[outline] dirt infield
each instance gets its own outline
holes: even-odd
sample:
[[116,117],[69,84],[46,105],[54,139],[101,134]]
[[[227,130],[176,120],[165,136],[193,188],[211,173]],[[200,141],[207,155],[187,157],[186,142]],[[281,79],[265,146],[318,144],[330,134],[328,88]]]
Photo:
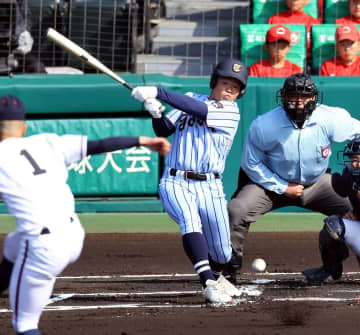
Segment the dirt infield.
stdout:
[[[40,328],[44,334],[102,334],[132,335],[137,334],[222,334],[262,335],[295,334],[358,334],[360,306],[360,269],[353,254],[345,263],[343,277],[339,282],[328,283],[320,287],[307,286],[299,272],[306,268],[320,265],[316,233],[250,233],[246,247],[246,254],[243,272],[238,278],[243,295],[234,307],[209,307],[204,303],[199,282],[190,263],[184,255],[179,234],[88,234],[82,256],[78,262],[70,267],[58,278],[53,296],[40,321]],[[0,334],[13,334],[7,294],[0,298]],[[251,273],[250,264],[255,257],[263,257],[268,263],[267,272],[263,274]],[[1,235],[0,248],[5,236]]]

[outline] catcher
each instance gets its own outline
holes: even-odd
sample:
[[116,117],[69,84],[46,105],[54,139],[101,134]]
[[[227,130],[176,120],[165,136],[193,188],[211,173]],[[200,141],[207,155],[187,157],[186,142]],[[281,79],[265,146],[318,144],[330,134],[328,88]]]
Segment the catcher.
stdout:
[[357,256],[359,262],[360,260],[360,134],[346,145],[344,150],[339,152],[342,156],[345,167],[341,175],[338,173],[333,174],[333,183],[334,189],[340,196],[349,198],[353,206],[353,210],[348,212],[344,215],[332,215],[326,218],[325,217],[323,229],[319,232],[319,245],[323,266],[319,268],[309,269],[302,272],[310,285],[320,285],[331,276],[335,281],[341,277],[343,270],[342,262],[349,257],[348,246],[352,249]]

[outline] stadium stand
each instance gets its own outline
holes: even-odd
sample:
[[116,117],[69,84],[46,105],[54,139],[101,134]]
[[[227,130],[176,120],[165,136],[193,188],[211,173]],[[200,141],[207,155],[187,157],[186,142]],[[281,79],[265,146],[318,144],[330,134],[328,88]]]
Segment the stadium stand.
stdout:
[[350,15],[350,13],[348,5],[348,0],[325,0],[324,7],[324,23],[328,24],[335,23],[335,19],[343,17]]
[[[253,5],[252,12],[252,19],[253,23],[257,24],[266,23],[269,17],[277,13],[282,12],[287,10],[287,8],[284,0],[274,0],[276,1],[268,0],[253,0],[252,7]],[[312,16],[317,19],[318,17],[318,4],[317,0],[311,0],[304,8],[304,12]]]
[[[264,24],[240,24],[240,58],[248,67],[261,59],[269,58],[269,55],[264,48],[265,37],[267,32],[272,25]],[[306,64],[306,30],[305,25],[286,25],[292,32],[293,44],[287,57],[288,60],[304,68]]]
[[[335,42],[335,32],[338,25],[334,24],[324,24],[320,25],[314,26],[312,28],[312,73],[315,75],[319,75],[321,66],[323,62],[335,56],[336,55]],[[360,24],[356,26],[360,29]]]

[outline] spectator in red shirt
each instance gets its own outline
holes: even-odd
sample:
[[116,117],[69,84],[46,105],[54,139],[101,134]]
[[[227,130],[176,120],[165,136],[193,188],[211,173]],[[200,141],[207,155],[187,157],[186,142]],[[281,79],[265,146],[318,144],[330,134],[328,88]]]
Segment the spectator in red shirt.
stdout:
[[339,56],[328,60],[323,63],[321,67],[320,75],[325,76],[360,76],[360,58],[358,54],[360,50],[360,34],[358,28],[353,24],[347,24],[345,25],[339,25],[336,30],[336,36],[335,34],[336,44],[336,49],[339,55]]
[[269,24],[305,24],[307,33],[307,56],[309,61],[311,58],[311,29],[312,25],[320,24],[321,22],[313,17],[307,14],[303,10],[304,6],[310,1],[308,0],[285,0],[288,10],[284,12],[281,12],[270,17],[267,22]]
[[[305,5],[310,1],[308,0],[285,0],[288,10],[285,12],[281,12],[277,14],[271,16],[268,20],[267,24],[305,24],[307,28],[307,32],[310,33],[312,25],[322,23],[313,17],[305,13],[303,9]],[[353,0],[356,1],[358,0]]]
[[360,24],[360,0],[349,0],[349,10],[351,14],[352,15],[336,19],[335,23],[338,24],[347,24],[351,23],[356,24]]
[[266,35],[266,40],[264,46],[265,50],[267,50],[270,56],[268,59],[260,60],[252,65],[249,70],[249,76],[266,77],[287,77],[293,74],[303,72],[301,67],[285,59],[291,47],[291,32],[289,28],[281,25],[271,26]]

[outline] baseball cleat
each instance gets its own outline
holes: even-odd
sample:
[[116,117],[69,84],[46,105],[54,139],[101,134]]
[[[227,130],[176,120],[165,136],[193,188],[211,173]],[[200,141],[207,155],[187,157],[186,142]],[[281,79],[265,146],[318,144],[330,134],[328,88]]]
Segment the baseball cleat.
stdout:
[[222,288],[217,281],[216,281],[209,279],[206,282],[206,286],[203,290],[203,294],[207,301],[211,302],[212,303],[228,303],[232,302],[232,297],[224,292]]
[[318,268],[315,268],[304,270],[302,273],[306,278],[308,284],[316,286],[320,286],[321,285],[330,277],[330,273],[329,273],[322,267]]
[[237,297],[241,296],[241,294],[240,290],[235,287],[232,283],[228,281],[225,277],[221,275],[218,279],[217,281],[218,285],[222,289],[224,293],[232,297]]

